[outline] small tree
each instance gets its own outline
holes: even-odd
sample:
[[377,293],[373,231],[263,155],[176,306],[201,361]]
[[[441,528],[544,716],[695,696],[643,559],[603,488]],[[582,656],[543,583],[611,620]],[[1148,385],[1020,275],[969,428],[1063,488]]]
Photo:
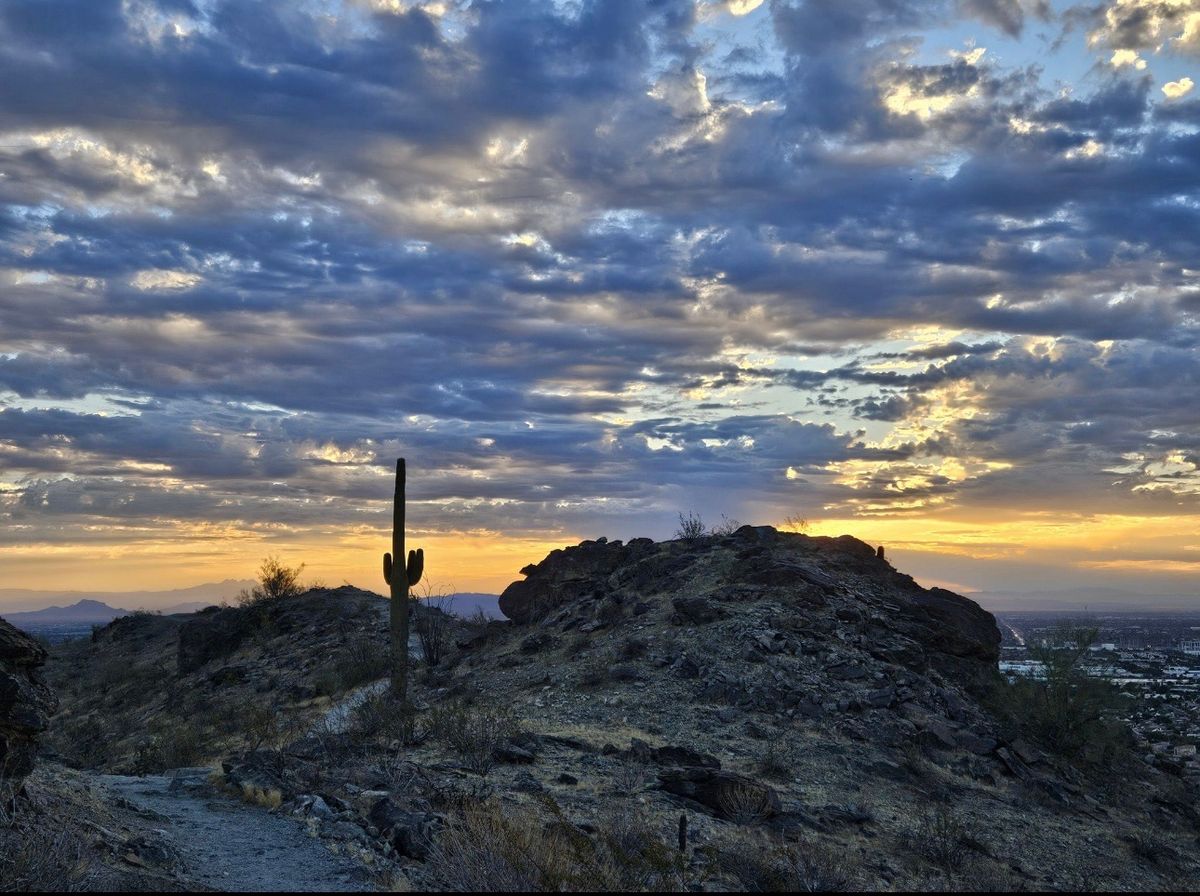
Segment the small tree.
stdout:
[[1049,637],[1029,646],[1029,656],[1042,664],[1043,673],[1040,679],[1019,678],[1010,689],[1012,713],[1020,718],[1037,740],[1058,754],[1074,758],[1089,753],[1106,760],[1123,745],[1125,732],[1118,721],[1121,700],[1116,688],[1107,681],[1088,675],[1081,662],[1096,641],[1099,633],[1097,626],[1066,620],[1055,627]]
[[810,524],[808,519],[798,514],[792,514],[785,517],[782,528],[786,531],[794,533],[804,533],[808,531]]
[[244,590],[238,595],[238,603],[244,606],[299,596],[304,590],[300,582],[300,576],[305,564],[292,568],[285,566],[277,557],[267,556],[261,564],[256,585],[248,591]]

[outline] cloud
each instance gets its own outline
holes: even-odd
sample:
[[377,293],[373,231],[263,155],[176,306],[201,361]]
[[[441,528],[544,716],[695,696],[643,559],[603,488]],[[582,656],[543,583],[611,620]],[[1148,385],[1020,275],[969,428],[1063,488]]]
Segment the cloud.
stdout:
[[1169,99],[1175,100],[1184,96],[1190,92],[1194,87],[1194,83],[1192,79],[1188,77],[1183,77],[1177,80],[1165,83],[1161,89],[1164,95]]
[[1085,20],[1099,60],[1127,60],[1064,92],[1034,53],[984,51],[989,33],[948,55],[928,34],[952,20],[1034,42],[1030,22],[1052,18],[1044,4],[920,0],[728,4],[729,17],[689,3],[257,5],[54,1],[6,3],[0,13],[0,508],[9,538],[49,544],[112,522],[135,541],[192,538],[189,522],[229,533],[357,531],[387,524],[388,466],[402,453],[421,471],[411,486],[430,532],[482,527],[516,537],[556,537],[628,520],[658,535],[688,500],[755,520],[798,506],[871,522],[933,513],[1012,514],[1065,506],[1146,514],[1194,508],[1195,424],[1169,395],[1189,393],[1198,334],[1196,109],[1183,90],[1162,104],[1136,60],[1187,49],[1192,20],[1160,4],[1112,3]]

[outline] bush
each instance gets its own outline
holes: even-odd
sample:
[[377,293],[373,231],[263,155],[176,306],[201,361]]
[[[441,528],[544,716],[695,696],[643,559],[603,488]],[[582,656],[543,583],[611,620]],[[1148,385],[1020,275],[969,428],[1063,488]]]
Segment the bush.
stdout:
[[459,701],[435,708],[431,714],[430,729],[453,750],[468,769],[482,776],[486,776],[496,764],[495,754],[496,750],[519,733],[519,726],[513,714],[506,708],[476,706],[468,707]]
[[748,783],[735,785],[724,788],[720,791],[718,800],[722,815],[731,822],[742,825],[754,825],[759,824],[772,814],[773,808],[770,789],[760,785]]
[[375,681],[386,676],[389,670],[389,655],[369,638],[364,636],[353,639],[341,649],[337,663],[338,686],[342,690],[347,690],[369,682]]
[[939,868],[947,876],[961,868],[966,858],[969,845],[973,840],[964,821],[956,812],[945,806],[937,806],[926,813],[909,837],[913,850],[918,854]]
[[721,516],[722,522],[711,528],[710,534],[716,536],[726,536],[734,534],[743,525],[739,520],[727,517],[724,513]]
[[416,746],[427,740],[430,734],[430,724],[421,720],[413,707],[397,701],[387,692],[366,697],[353,711],[352,731],[365,738],[381,738],[388,741],[397,740],[404,746]]
[[736,837],[717,851],[715,861],[717,868],[734,878],[740,889],[750,892],[840,892],[854,889],[854,878],[843,852],[812,840],[802,840],[793,843],[773,842],[760,835]]
[[706,534],[706,529],[702,519],[699,514],[689,512],[686,517],[681,513],[678,514],[680,524],[675,533],[675,538],[679,539],[694,540],[702,537]]
[[67,892],[112,890],[119,886],[116,877],[88,851],[86,834],[64,820],[49,819],[27,822],[21,818],[15,802],[6,809],[0,809],[0,892]]
[[249,591],[243,590],[237,597],[238,603],[244,606],[250,606],[276,600],[291,598],[300,595],[304,590],[299,581],[300,574],[304,567],[303,563],[294,568],[285,567],[277,557],[269,556],[262,561],[259,571],[257,584]]
[[764,776],[778,780],[788,780],[793,773],[795,765],[793,758],[787,749],[785,740],[782,734],[777,733],[769,740],[766,748],[757,763],[757,769]]
[[621,813],[602,818],[591,837],[567,820],[553,799],[543,798],[541,813],[531,809],[506,811],[498,802],[490,801],[467,808],[460,817],[450,822],[433,847],[426,866],[438,890],[487,892],[683,891],[688,885],[685,857],[658,837],[642,817]]
[[804,533],[808,531],[810,524],[806,518],[798,514],[794,514],[786,517],[783,524],[782,530],[793,533]]
[[437,667],[449,649],[451,637],[451,617],[447,611],[449,604],[448,595],[433,595],[431,589],[427,586],[425,594],[419,598],[410,596],[410,605],[413,612],[413,625],[421,647],[424,661],[429,668]]
[[1030,657],[1041,662],[1044,670],[1043,678],[1019,678],[1011,684],[999,683],[995,696],[996,709],[1013,720],[1047,750],[1066,758],[1107,765],[1120,758],[1128,749],[1130,737],[1127,726],[1122,722],[1123,702],[1117,688],[1107,681],[1088,675],[1080,664],[1099,634],[1096,627],[1064,621],[1047,642],[1029,646]]

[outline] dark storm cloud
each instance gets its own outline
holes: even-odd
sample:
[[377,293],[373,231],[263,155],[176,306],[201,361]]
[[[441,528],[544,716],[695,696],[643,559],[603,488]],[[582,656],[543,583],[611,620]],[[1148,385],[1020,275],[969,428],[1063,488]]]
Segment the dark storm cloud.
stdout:
[[[297,4],[39,0],[0,7],[0,487],[0,516],[37,529],[38,521],[188,518],[216,523],[330,525],[377,519],[388,467],[398,452],[428,460],[414,491],[435,526],[485,525],[508,531],[563,528],[605,513],[647,514],[701,488],[746,504],[801,488],[814,504],[937,498],[1003,504],[1103,481],[1106,500],[1191,502],[1197,428],[1154,384],[1186,391],[1196,381],[1199,142],[1194,103],[1160,104],[1148,73],[1107,72],[1070,97],[1051,89],[1038,66],[1006,67],[967,51],[933,64],[918,54],[920,33],[958,14],[1015,37],[1051,16],[1045,4],[1006,0],[864,0],[768,4],[773,59],[705,46],[691,2],[453,3],[447,15],[346,2],[332,15]],[[972,414],[918,438],[903,429],[955,388],[971,387]],[[957,481],[932,470],[930,458],[952,454],[1013,467]],[[896,335],[934,325],[968,332],[897,350]],[[1104,41],[1145,40],[1133,19],[1121,19]],[[858,431],[855,418],[902,433],[889,441]],[[1032,336],[1058,337],[1060,348],[1042,351]],[[771,356],[812,359],[794,370]],[[870,466],[854,483],[837,473]]]

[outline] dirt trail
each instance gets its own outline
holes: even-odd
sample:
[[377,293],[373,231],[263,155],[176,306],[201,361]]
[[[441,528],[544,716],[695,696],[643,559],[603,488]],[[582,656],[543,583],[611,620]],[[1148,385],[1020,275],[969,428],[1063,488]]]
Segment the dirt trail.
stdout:
[[160,776],[132,777],[109,775],[97,776],[100,783],[141,810],[152,812],[179,854],[183,873],[198,885],[224,891],[358,891],[373,888],[361,865],[349,858],[333,854],[294,821],[269,814],[265,809],[249,806],[220,792],[207,782],[208,769],[183,769]]

